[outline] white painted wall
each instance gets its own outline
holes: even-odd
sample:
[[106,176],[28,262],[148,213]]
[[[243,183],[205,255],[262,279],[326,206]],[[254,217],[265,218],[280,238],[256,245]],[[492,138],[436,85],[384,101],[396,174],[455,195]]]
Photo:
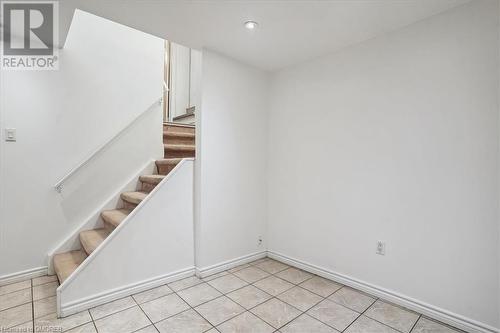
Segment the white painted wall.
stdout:
[[125,135],[103,154],[109,163],[104,163],[99,157],[68,183],[61,196],[54,191],[53,185],[70,170],[90,155],[93,151],[112,137],[161,97],[163,74],[163,40],[152,36],[77,10],[64,49],[60,50],[60,71],[12,72],[2,71],[0,94],[1,107],[0,126],[17,128],[18,142],[8,144],[2,140],[0,146],[0,276],[46,265],[48,251],[84,220],[133,174],[150,160],[162,156],[161,126],[161,109],[157,107],[141,121],[141,125],[129,131],[136,133],[135,137]]
[[202,56],[201,52],[176,43],[170,43],[170,49],[171,63],[170,86],[169,113],[171,122],[176,117],[186,114],[188,108],[193,107],[200,109],[201,104]]
[[203,269],[212,265],[265,250],[265,243],[259,246],[258,241],[259,236],[265,236],[267,192],[266,183],[267,169],[266,165],[267,129],[266,121],[267,107],[268,74],[252,68],[210,51],[204,50],[202,58],[202,110],[197,116],[197,132],[196,185],[196,200],[197,210],[195,222],[197,269]]
[[168,175],[151,193],[84,262],[57,290],[60,308],[58,314],[65,316],[111,301],[118,298],[158,286],[194,274],[193,203],[193,159],[186,159],[181,162]]
[[190,95],[189,99],[190,101],[189,107],[193,107],[193,106],[199,110],[201,108],[202,88],[202,52],[198,50],[191,49],[190,58],[190,91],[189,89]]
[[[382,287],[493,327],[499,327],[498,169],[499,147],[498,86],[498,5],[496,1],[476,1],[395,32],[349,48],[338,53],[278,72],[273,78],[269,122],[269,250]],[[384,257],[375,254],[376,240],[386,241],[387,253]]]
[[169,112],[171,117],[170,121],[172,121],[174,117],[182,115],[186,113],[186,109],[189,107],[190,93],[190,48],[175,43],[171,43],[170,50],[171,62],[171,72],[170,101]]

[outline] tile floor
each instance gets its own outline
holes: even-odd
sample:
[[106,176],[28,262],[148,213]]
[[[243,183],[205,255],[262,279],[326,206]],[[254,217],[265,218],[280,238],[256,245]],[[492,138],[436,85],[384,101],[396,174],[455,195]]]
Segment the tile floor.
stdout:
[[147,333],[168,332],[187,333],[194,332],[289,333],[305,333],[309,332],[328,333],[342,332],[351,333],[455,333],[459,331],[410,311],[350,288],[268,258],[264,258],[202,279],[190,277],[131,296],[61,319],[56,318],[56,308],[55,291],[58,285],[55,276],[45,276],[0,287],[0,332],[40,332]]

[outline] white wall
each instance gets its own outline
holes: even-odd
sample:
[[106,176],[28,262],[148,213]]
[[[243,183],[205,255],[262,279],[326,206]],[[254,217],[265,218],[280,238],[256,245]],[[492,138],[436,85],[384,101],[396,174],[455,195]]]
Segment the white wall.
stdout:
[[[293,258],[379,286],[494,327],[499,327],[498,169],[499,148],[498,95],[498,3],[487,1],[476,1],[395,32],[352,47],[338,53],[281,71],[273,77],[271,109],[269,119],[269,249]],[[375,255],[376,240],[387,242],[386,256]]]
[[[119,141],[102,155],[113,154],[112,162],[103,166],[99,157],[68,183],[61,196],[55,192],[53,186],[64,175],[117,133],[161,97],[163,74],[163,40],[152,36],[77,10],[64,49],[60,50],[60,71],[2,71],[1,76],[1,103],[0,126],[17,128],[18,142],[8,143],[2,140],[0,144],[0,277],[20,271],[46,265],[47,252],[86,218],[135,172],[151,159],[162,156],[162,138],[161,111],[159,106],[141,121],[141,127],[147,122],[151,125],[133,138],[125,134],[126,141]],[[83,190],[72,182],[86,185]]]
[[266,186],[267,108],[268,75],[263,72],[241,64],[211,51],[204,50],[202,57],[202,110],[197,116],[197,133],[196,184],[197,210],[195,220],[196,248],[196,267],[202,269],[229,260],[266,250],[264,243],[259,246],[258,240],[259,236],[265,237],[266,227],[266,216],[267,190]]

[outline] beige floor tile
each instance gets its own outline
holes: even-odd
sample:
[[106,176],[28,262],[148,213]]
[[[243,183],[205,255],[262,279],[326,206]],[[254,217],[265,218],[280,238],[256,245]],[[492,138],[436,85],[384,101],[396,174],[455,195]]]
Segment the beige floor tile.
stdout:
[[93,322],[91,322],[74,328],[70,330],[65,332],[66,333],[97,333]]
[[140,306],[151,320],[155,323],[186,310],[189,308],[188,304],[185,302],[178,296],[174,294],[172,294],[141,304]]
[[257,288],[251,285],[245,287],[232,292],[226,295],[227,296],[240,305],[247,309],[252,308],[270,299],[272,296]]
[[35,330],[37,329],[40,331],[46,331],[47,327],[54,327],[66,331],[90,322],[92,320],[88,311],[83,311],[76,314],[71,315],[64,318],[57,318],[56,313],[50,314],[41,318],[35,319]]
[[273,260],[269,260],[262,262],[255,265],[257,267],[271,274],[275,274],[279,272],[288,268],[289,268],[289,266],[280,262]]
[[56,312],[57,311],[56,306],[56,296],[52,296],[52,297],[45,298],[34,302],[34,316],[35,318],[39,318]]
[[239,305],[227,297],[224,296],[201,305],[194,309],[201,314],[201,315],[213,325],[216,326],[221,323],[245,311],[244,308]]
[[276,276],[294,284],[299,284],[312,277],[313,277],[313,275],[309,273],[299,269],[292,267],[291,267],[276,274]]
[[56,295],[56,290],[58,286],[58,282],[52,282],[44,284],[33,287],[33,300],[38,300]]
[[327,297],[328,296],[342,287],[343,286],[330,280],[317,276],[316,276],[300,284],[300,286],[306,289],[323,297]]
[[323,298],[315,294],[300,287],[294,287],[277,296],[277,298],[293,306],[302,311],[306,311],[318,303],[323,300]]
[[150,325],[151,323],[141,309],[137,306],[136,306],[120,312],[119,312],[95,321],[95,324],[99,333],[129,333],[133,332]]
[[389,327],[367,317],[362,315],[350,326],[345,330],[345,333],[397,333],[397,331]]
[[458,333],[461,331],[455,330],[443,324],[441,324],[435,321],[422,317],[418,320],[418,321],[414,328],[411,332],[414,333],[426,333],[430,332],[435,333]]
[[286,281],[281,279],[274,276],[270,276],[266,278],[258,281],[253,285],[269,294],[275,296],[293,287],[294,287],[294,285]]
[[177,291],[188,288],[194,286],[203,282],[202,280],[195,276],[193,276],[187,278],[170,283],[168,285],[172,290],[177,292]]
[[315,319],[311,317],[306,314],[304,314],[299,317],[295,319],[288,324],[284,327],[280,329],[280,332],[285,333],[303,333],[307,332],[322,333],[338,333],[338,331]]
[[90,313],[92,316],[93,320],[96,320],[112,314],[135,306],[137,305],[130,295],[129,297],[122,298],[90,309]]
[[134,333],[158,333],[158,331],[155,327],[154,325],[149,325],[151,326],[148,326],[137,331]]
[[250,264],[243,264],[232,268],[228,270],[227,271],[231,273],[233,273],[248,267],[250,267]]
[[205,277],[201,279],[202,281],[207,282],[215,279],[229,274],[229,272],[227,271],[221,271],[223,272],[216,273]]
[[33,332],[33,321],[29,321],[29,322],[24,323],[11,328],[7,330],[2,331],[0,327],[0,332],[11,333],[28,333]]
[[359,315],[359,313],[344,307],[340,305],[329,300],[324,300],[315,306],[306,313],[337,330],[342,331],[352,323]]
[[9,293],[17,291],[28,288],[31,288],[31,281],[29,280],[25,280],[27,281],[23,281],[15,283],[2,286],[0,286],[0,296]]
[[347,287],[343,287],[330,296],[329,299],[335,302],[358,312],[363,312],[376,301],[376,299],[366,294],[354,289]]
[[143,292],[136,294],[132,296],[135,300],[137,303],[141,304],[155,299],[164,296],[168,295],[173,293],[173,292],[167,285],[163,285],[152,289],[147,290]]
[[247,285],[248,283],[237,277],[231,274],[228,275],[224,276],[223,276],[208,282],[210,285],[218,290],[223,293],[228,293],[237,289],[239,289]]
[[263,321],[253,314],[249,312],[245,312],[225,322],[217,327],[218,330],[223,333],[269,333],[274,332],[274,328]]
[[219,333],[219,331],[214,328],[211,329],[205,333]]
[[382,301],[378,300],[365,312],[366,316],[376,320],[393,328],[402,332],[409,332],[420,316],[416,313]]
[[194,310],[190,309],[162,321],[161,321],[155,325],[160,333],[201,333],[206,331],[212,328],[212,325],[197,313]]
[[190,306],[194,307],[201,304],[214,299],[222,295],[219,291],[214,288],[206,283],[203,283],[187,289],[178,292],[178,295],[187,302]]
[[28,289],[24,289],[16,291],[0,296],[0,311],[10,308],[18,306],[32,301],[32,297],[31,290],[29,287]]
[[258,268],[251,266],[248,267],[233,273],[236,276],[249,283],[253,283],[264,278],[269,276],[270,274]]
[[57,282],[57,276],[55,275],[46,275],[48,276],[43,276],[35,278],[32,279],[33,286],[36,286],[52,282]]
[[256,265],[261,263],[264,262],[273,260],[268,257],[266,257],[264,258],[258,259],[254,261],[249,263],[249,265]]
[[28,303],[16,307],[10,308],[6,310],[0,312],[0,327],[8,328],[13,327],[32,320],[32,303]]
[[275,328],[279,328],[292,320],[300,315],[301,313],[299,310],[275,298],[274,298],[252,309],[251,312]]

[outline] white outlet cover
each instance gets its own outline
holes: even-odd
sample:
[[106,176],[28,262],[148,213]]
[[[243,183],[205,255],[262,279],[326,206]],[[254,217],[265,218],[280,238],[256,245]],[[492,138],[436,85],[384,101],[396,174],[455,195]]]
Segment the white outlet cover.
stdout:
[[5,131],[5,141],[14,142],[15,142],[17,138],[16,137],[16,129],[14,128],[6,128]]
[[376,253],[380,255],[385,255],[386,250],[386,246],[385,242],[381,241],[377,241],[377,244]]

